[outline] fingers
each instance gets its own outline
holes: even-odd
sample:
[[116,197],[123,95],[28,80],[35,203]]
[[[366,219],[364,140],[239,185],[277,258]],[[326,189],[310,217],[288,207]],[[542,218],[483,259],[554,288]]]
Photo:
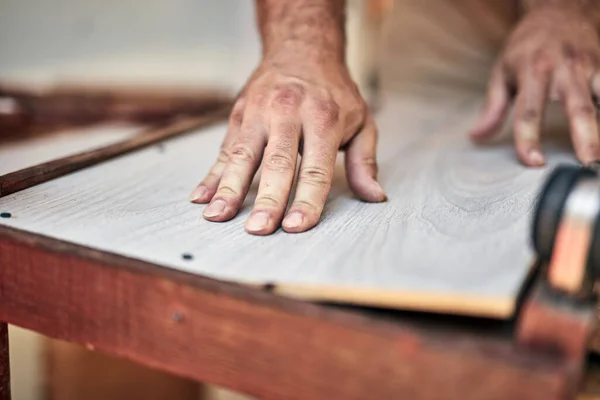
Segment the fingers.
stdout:
[[593,96],[597,102],[600,101],[600,71],[595,73],[594,73],[590,79],[592,92]]
[[510,94],[505,74],[500,63],[493,70],[488,87],[486,104],[478,120],[472,129],[469,134],[472,138],[477,139],[488,137],[497,133],[507,113],[510,102]]
[[264,156],[260,183],[253,211],[244,226],[249,233],[261,235],[273,233],[279,226],[287,206],[289,197],[295,174],[298,155],[298,150],[302,127],[299,118],[276,115],[270,125],[270,136]]
[[520,80],[518,93],[515,104],[514,127],[515,148],[519,158],[526,166],[544,166],[545,160],[542,151],[540,139],[543,120],[550,83],[551,76],[550,71],[546,70],[536,72],[532,67],[525,71],[525,72]]
[[333,133],[316,132],[308,132],[304,137],[303,156],[299,172],[296,192],[294,200],[282,224],[284,230],[291,233],[296,233],[308,230],[315,226],[319,222],[331,185],[339,143],[331,139],[340,136]]
[[372,117],[368,114],[363,129],[352,139],[347,148],[345,155],[345,164],[347,179],[351,190],[362,200],[370,202],[382,202],[388,200],[384,191],[376,179],[378,171],[376,159],[377,139],[377,129]]
[[580,161],[586,165],[600,160],[600,142],[596,114],[596,109],[592,99],[592,95],[588,85],[588,80],[584,74],[579,74],[571,72],[564,76],[560,85],[561,95],[561,99],[563,103],[569,120],[570,130],[576,154]]
[[257,116],[244,119],[238,139],[231,146],[228,163],[223,173],[216,192],[210,203],[203,211],[203,215],[208,221],[221,222],[229,220],[235,216],[243,203],[246,196],[254,175],[259,167],[266,141],[266,128]]
[[190,195],[190,201],[200,204],[208,203],[213,197],[217,189],[223,173],[229,160],[230,148],[239,135],[244,111],[244,100],[238,100],[232,110],[228,123],[228,129],[218,157],[215,163],[212,167],[207,175],[197,187],[193,191]]

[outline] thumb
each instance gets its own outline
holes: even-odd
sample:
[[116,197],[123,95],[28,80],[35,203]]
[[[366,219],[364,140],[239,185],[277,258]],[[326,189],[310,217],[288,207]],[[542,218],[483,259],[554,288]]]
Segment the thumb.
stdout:
[[350,187],[354,194],[362,200],[370,202],[382,202],[388,200],[384,191],[376,179],[378,170],[376,159],[377,137],[377,129],[372,116],[368,114],[364,125],[360,132],[351,140],[346,149],[345,158],[345,163],[347,179]]

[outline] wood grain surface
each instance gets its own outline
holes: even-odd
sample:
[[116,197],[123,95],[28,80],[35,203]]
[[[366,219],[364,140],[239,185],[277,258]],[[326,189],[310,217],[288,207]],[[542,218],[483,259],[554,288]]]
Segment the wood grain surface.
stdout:
[[[548,169],[525,169],[516,160],[511,141],[500,141],[494,145],[475,147],[465,136],[479,109],[481,97],[457,93],[448,99],[390,98],[377,118],[381,134],[379,154],[381,181],[390,199],[386,204],[365,204],[353,198],[346,185],[340,156],[334,184],[321,224],[309,232],[295,236],[281,232],[269,237],[256,237],[246,234],[242,228],[257,190],[254,184],[240,216],[229,223],[215,224],[202,219],[202,206],[189,203],[186,196],[214,162],[226,125],[218,125],[189,136],[165,142],[162,150],[152,147],[0,199],[0,212],[10,212],[14,217],[0,220],[3,224],[209,277],[255,285],[272,284],[277,292],[303,298],[369,305],[501,317],[510,317],[520,287],[532,261],[528,237],[530,217],[535,197]],[[572,160],[571,149],[546,141],[550,164]],[[185,261],[182,254],[189,253],[194,259]]]

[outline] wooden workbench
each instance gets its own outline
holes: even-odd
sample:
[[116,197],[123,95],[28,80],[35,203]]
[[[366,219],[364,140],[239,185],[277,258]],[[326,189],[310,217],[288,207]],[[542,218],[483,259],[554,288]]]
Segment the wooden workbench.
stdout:
[[[524,169],[516,162],[510,140],[477,149],[465,136],[480,106],[481,98],[467,94],[446,100],[393,97],[379,114],[381,181],[391,200],[385,204],[363,204],[352,198],[339,167],[322,224],[308,233],[293,236],[280,232],[265,238],[249,236],[242,229],[248,206],[237,219],[223,225],[202,220],[202,207],[186,201],[188,193],[211,165],[226,127],[220,122],[192,133],[1,198],[0,211],[12,214],[0,222],[0,319],[55,337],[79,343],[184,376],[225,386],[268,399],[391,398],[398,393],[410,393],[412,398],[430,398],[434,391],[458,398],[564,398],[574,383],[557,358],[514,346],[511,338],[517,301],[533,260],[527,237],[532,205],[547,170]],[[551,164],[573,161],[568,148],[550,143],[547,150]],[[441,314],[464,315],[451,320]]]

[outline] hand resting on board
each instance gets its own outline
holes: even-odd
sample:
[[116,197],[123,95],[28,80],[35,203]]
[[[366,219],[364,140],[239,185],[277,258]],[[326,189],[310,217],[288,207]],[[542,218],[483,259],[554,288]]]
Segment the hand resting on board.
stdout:
[[[476,140],[492,136],[497,132],[507,116],[510,104],[514,96],[514,111],[513,132],[516,151],[520,160],[527,166],[541,166],[546,163],[541,146],[542,125],[547,101],[561,101],[568,117],[570,125],[570,133],[577,157],[584,165],[600,161],[600,140],[594,100],[600,95],[600,42],[593,10],[566,4],[562,6],[532,7],[509,37],[494,69],[489,83],[487,104],[470,135]],[[595,8],[600,7],[595,1]]]
[[[232,219],[238,212],[243,203],[255,174],[262,162],[261,179],[253,210],[244,226],[249,233],[260,235],[271,234],[281,225],[285,231],[294,233],[309,230],[318,223],[331,187],[337,153],[341,149],[346,152],[346,172],[350,188],[362,200],[372,202],[386,201],[386,195],[376,180],[377,171],[376,158],[377,130],[365,103],[350,75],[344,59],[343,2],[322,1],[321,5],[303,6],[304,1],[258,1],[258,9],[264,48],[263,60],[246,85],[234,106],[229,120],[228,129],[219,157],[206,177],[190,196],[192,201],[198,203],[209,203],[202,214],[210,221],[221,222]],[[287,208],[295,176],[299,152],[302,154],[295,194],[291,205]],[[315,25],[315,30],[306,30],[306,24]]]
[[[331,187],[334,165],[338,150],[345,150],[346,172],[349,186],[360,199],[371,202],[386,201],[386,195],[377,181],[376,145],[377,128],[349,73],[345,60],[345,2],[334,0],[257,0],[258,19],[263,46],[263,60],[242,91],[232,111],[226,136],[219,156],[209,173],[189,197],[194,203],[208,204],[203,215],[208,221],[223,222],[234,218],[242,205],[254,176],[262,163],[262,173],[254,208],[245,224],[246,232],[259,235],[269,235],[281,227],[289,233],[305,232],[315,226],[319,221]],[[478,140],[493,136],[505,121],[513,98],[515,103],[514,136],[516,153],[524,165],[536,168],[545,164],[540,141],[544,111],[548,100],[561,100],[570,120],[570,132],[578,159],[586,164],[600,161],[600,142],[594,100],[600,93],[600,42],[597,29],[600,18],[600,1],[522,0],[524,14],[508,39],[490,78],[487,101],[479,120],[469,133],[472,138]],[[298,178],[295,196],[289,199],[296,174]],[[299,153],[302,157],[298,173],[296,167]]]

